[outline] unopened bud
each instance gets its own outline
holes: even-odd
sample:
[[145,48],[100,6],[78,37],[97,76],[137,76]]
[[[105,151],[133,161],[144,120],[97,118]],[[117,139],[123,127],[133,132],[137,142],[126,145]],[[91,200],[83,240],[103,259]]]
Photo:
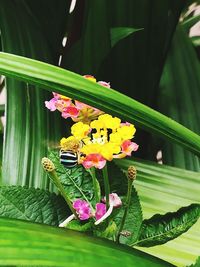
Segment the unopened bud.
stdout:
[[137,171],[135,167],[133,166],[129,166],[128,169],[128,179],[133,180],[135,180],[136,179]]
[[52,161],[49,159],[45,157],[43,157],[41,162],[43,167],[45,171],[49,172],[53,172],[55,169],[55,167]]

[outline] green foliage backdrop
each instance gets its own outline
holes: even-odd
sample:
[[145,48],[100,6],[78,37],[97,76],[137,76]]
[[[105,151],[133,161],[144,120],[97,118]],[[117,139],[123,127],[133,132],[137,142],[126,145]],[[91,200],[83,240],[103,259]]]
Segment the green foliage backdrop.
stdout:
[[[192,24],[191,19],[179,22],[181,12],[185,12],[190,1],[152,0],[93,0],[77,1],[75,9],[70,15],[68,11],[71,1],[63,0],[26,1],[22,0],[0,0],[1,51],[43,61],[57,66],[60,58],[62,68],[82,74],[96,75],[97,79],[111,82],[111,87],[133,99],[121,95],[117,92],[111,91],[107,94],[96,85],[90,87],[90,83],[71,73],[56,69],[33,64],[5,54],[0,54],[0,73],[8,75],[6,82],[7,95],[6,110],[6,122],[3,147],[2,184],[34,186],[45,189],[53,189],[40,166],[41,158],[46,155],[48,146],[56,142],[69,131],[69,124],[54,113],[47,112],[44,107],[44,101],[50,99],[50,93],[42,88],[52,91],[56,89],[64,94],[76,97],[86,103],[92,103],[103,109],[137,124],[136,142],[141,146],[133,162],[138,170],[138,178],[136,184],[144,209],[145,219],[156,213],[174,211],[182,206],[200,202],[199,193],[199,176],[200,167],[198,155],[200,150],[199,107],[200,94],[199,60],[191,40],[188,36],[188,31]],[[198,222],[190,231],[178,239],[161,246],[143,250],[179,266],[190,265],[200,253],[199,245],[200,239],[198,229],[200,225]],[[7,224],[11,232],[17,228],[24,227],[30,230],[32,226],[1,219],[2,234]],[[162,162],[181,169],[155,163],[158,150],[162,150]],[[187,129],[149,109],[149,107],[159,111],[187,127]],[[9,234],[6,243],[22,238],[18,230],[15,236]],[[117,162],[124,171],[132,161],[124,160]],[[28,264],[33,247],[24,262],[6,262],[10,264]],[[35,80],[33,65],[40,79]],[[67,44],[63,47],[62,40],[67,35]],[[118,33],[118,42],[112,32]],[[41,226],[33,226],[36,232]],[[1,199],[5,193],[2,188]],[[54,234],[60,237],[61,232]],[[136,100],[147,106],[140,105]]]

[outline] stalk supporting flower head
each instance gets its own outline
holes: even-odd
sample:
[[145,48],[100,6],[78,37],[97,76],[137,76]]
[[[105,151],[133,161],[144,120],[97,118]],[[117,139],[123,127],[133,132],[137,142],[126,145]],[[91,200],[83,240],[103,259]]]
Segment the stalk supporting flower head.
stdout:
[[43,167],[45,171],[47,171],[49,176],[51,180],[56,186],[61,193],[69,207],[72,212],[77,219],[77,215],[67,194],[66,193],[55,170],[55,167],[52,161],[49,159],[45,157],[43,157],[41,162]]
[[59,227],[66,227],[70,221],[73,221],[71,220],[75,219],[75,215],[73,214],[71,215],[65,220],[61,223],[60,222]]
[[136,178],[136,174],[137,172],[135,167],[133,166],[129,166],[128,169],[128,177],[127,175],[128,181],[128,187],[127,191],[126,202],[125,206],[124,213],[119,229],[117,237],[117,240],[118,244],[120,240],[120,236],[123,231],[123,229],[126,219],[130,204],[131,200],[132,187],[133,183]]

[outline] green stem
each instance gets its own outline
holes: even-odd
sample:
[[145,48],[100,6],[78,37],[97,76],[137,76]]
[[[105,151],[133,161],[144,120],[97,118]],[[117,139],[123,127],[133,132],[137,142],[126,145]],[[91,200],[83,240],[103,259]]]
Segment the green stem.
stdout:
[[74,209],[71,202],[66,193],[57,175],[55,170],[51,172],[48,172],[48,174],[50,177],[50,178],[56,186],[61,193],[63,197],[68,205],[70,209],[77,219],[78,219],[78,217],[75,210]]
[[93,167],[89,169],[88,170],[88,171],[90,174],[92,178],[93,186],[94,190],[95,198],[96,203],[100,202],[101,195],[99,183],[96,177],[95,170],[95,168]]
[[108,176],[107,165],[105,165],[105,166],[102,170],[103,173],[104,185],[106,200],[106,208],[108,211],[109,205],[109,200],[110,188]]
[[121,232],[123,229],[125,222],[128,211],[130,205],[131,197],[132,188],[133,180],[128,179],[128,187],[126,200],[124,213],[120,226],[116,240],[117,243],[119,243]]

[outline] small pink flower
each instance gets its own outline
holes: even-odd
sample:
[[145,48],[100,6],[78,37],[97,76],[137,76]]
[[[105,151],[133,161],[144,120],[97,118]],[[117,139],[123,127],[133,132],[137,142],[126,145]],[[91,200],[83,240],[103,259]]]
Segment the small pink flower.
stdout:
[[60,94],[53,92],[53,95],[55,99],[60,99]]
[[75,106],[78,107],[76,108],[80,110],[86,108],[92,108],[92,107],[79,101],[75,100]]
[[105,87],[110,88],[110,83],[109,83],[102,81],[98,81],[98,85],[99,84]]
[[97,167],[95,168],[101,169],[105,166],[106,162],[106,161],[100,154],[94,153],[96,154],[91,154],[87,155],[82,163],[83,166],[87,169],[93,167]]
[[80,220],[86,220],[90,218],[91,216],[91,209],[89,205],[85,200],[77,199],[77,200],[73,202],[73,207],[76,211]]
[[45,106],[51,111],[55,111],[56,109],[56,105],[57,99],[55,98],[53,98],[49,101],[45,101]]
[[[118,207],[120,207],[122,204],[122,202],[118,195],[115,193],[111,193],[113,194],[109,194],[109,205],[110,205],[107,211],[103,214],[102,215],[102,216],[98,218],[100,219],[95,218],[97,219],[95,223],[95,225],[97,225],[104,221],[104,220],[110,216],[113,210],[113,208]],[[101,200],[105,202],[106,200],[105,196],[104,198]],[[101,209],[103,209],[102,207]]]
[[[120,207],[122,204],[122,202],[119,196],[115,193],[111,193],[110,195],[109,193],[109,205],[118,208],[116,207]],[[101,200],[104,202],[106,202],[106,198],[105,197]]]
[[95,216],[96,220],[99,220],[106,212],[106,205],[102,203],[97,203],[96,205],[96,209]]
[[131,140],[126,140],[122,143],[121,147],[122,153],[126,154],[127,156],[131,156],[131,154],[133,151],[137,151],[139,146],[135,143],[130,141]]
[[71,117],[72,118],[76,118],[78,116],[79,112],[79,111],[76,107],[72,106],[68,106],[70,107],[65,108],[62,113],[62,117],[65,118]]
[[71,100],[68,99],[68,100],[59,99],[59,101],[58,99],[55,105],[58,111],[63,112],[65,109],[71,105]]

